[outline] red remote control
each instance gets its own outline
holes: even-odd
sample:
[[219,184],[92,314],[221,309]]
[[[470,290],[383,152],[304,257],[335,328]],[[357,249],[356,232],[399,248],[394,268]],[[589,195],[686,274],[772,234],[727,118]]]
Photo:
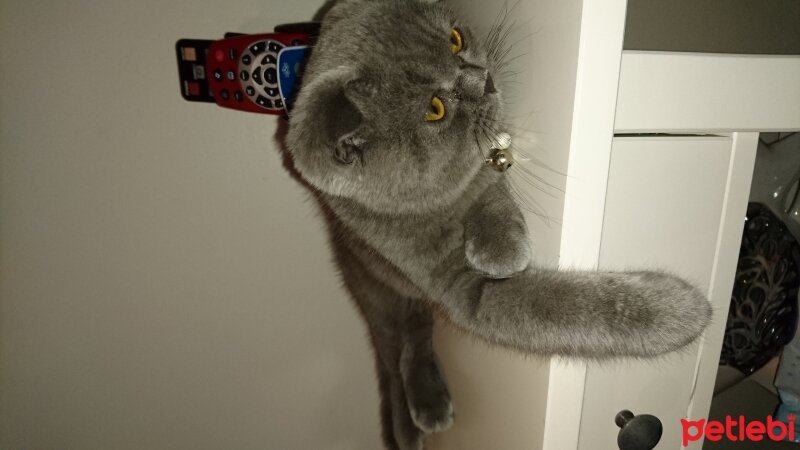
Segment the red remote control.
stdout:
[[[289,74],[288,63],[284,64],[283,77],[280,77],[278,59],[284,50],[306,50],[315,36],[313,24],[293,24],[276,27],[282,32],[248,35],[236,35],[220,40],[180,39],[176,45],[182,96],[188,101],[213,102],[222,107],[267,114],[286,115],[293,93],[285,90],[295,90],[296,73]],[[299,71],[299,63],[293,62],[291,70]],[[294,55],[294,61],[299,57]]]

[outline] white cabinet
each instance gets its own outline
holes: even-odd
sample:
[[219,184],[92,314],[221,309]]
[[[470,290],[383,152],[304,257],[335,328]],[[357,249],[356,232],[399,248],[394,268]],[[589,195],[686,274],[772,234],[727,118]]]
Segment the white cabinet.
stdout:
[[[668,270],[690,280],[706,293],[710,291],[720,243],[730,164],[733,154],[733,139],[729,137],[617,137],[613,141],[603,224],[599,265],[604,270],[647,268]],[[653,414],[663,422],[664,433],[658,448],[679,449],[681,440],[680,419],[685,417],[693,399],[699,346],[695,343],[682,351],[652,360],[591,364],[587,367],[579,444],[580,450],[609,449],[616,448],[617,429],[613,418],[621,410]],[[730,292],[716,291],[711,299],[714,305],[714,323],[724,323]],[[734,208],[744,213],[743,199],[736,198]],[[717,360],[719,351],[707,357]],[[744,184],[748,180],[734,180]]]
[[[583,31],[594,33],[603,26],[586,14],[582,20],[582,42],[574,114],[562,242],[562,265],[607,268],[661,267],[688,277],[706,290],[715,308],[715,318],[699,342],[685,351],[650,361],[622,361],[600,365],[567,365],[551,362],[545,439],[542,449],[617,449],[614,415],[622,409],[657,415],[664,425],[664,436],[656,449],[681,449],[680,418],[701,419],[708,415],[732,286],[759,131],[772,130],[794,131],[800,128],[800,57],[628,52],[583,37]],[[601,83],[587,75],[613,67],[621,53],[620,72]],[[649,137],[611,137],[613,133],[658,135]],[[718,134],[723,137],[677,137],[681,133],[700,135]],[[700,450],[701,440],[688,446]],[[613,92],[617,96],[610,102],[606,93]],[[569,422],[569,417],[579,416],[581,420]],[[593,135],[592,142],[580,136]],[[605,125],[611,116],[613,127]]]

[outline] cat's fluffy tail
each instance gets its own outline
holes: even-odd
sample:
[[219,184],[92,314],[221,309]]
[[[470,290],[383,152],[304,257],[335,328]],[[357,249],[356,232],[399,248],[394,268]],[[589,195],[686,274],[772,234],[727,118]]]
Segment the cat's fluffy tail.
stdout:
[[442,298],[444,309],[455,323],[493,343],[540,355],[559,355],[601,359],[626,356],[649,357],[679,349],[696,339],[710,322],[711,306],[699,290],[677,277],[659,272],[593,272],[528,270],[507,280],[489,280],[465,273],[458,277]]

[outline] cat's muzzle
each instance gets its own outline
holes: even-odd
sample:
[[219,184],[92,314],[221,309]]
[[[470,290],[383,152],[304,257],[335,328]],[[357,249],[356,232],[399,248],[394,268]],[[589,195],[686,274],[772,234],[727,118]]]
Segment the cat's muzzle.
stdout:
[[491,150],[490,155],[485,159],[485,163],[498,172],[504,172],[514,164],[514,159],[511,150],[510,152],[511,136],[507,133],[500,133],[494,140]]

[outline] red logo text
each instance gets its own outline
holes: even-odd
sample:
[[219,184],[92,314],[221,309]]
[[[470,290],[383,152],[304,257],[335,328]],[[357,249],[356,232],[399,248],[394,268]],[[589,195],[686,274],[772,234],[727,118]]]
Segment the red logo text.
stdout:
[[787,438],[791,441],[795,439],[795,416],[788,415],[788,424],[779,421],[775,421],[770,415],[765,422],[757,420],[746,422],[744,416],[739,416],[737,420],[727,415],[724,422],[704,419],[694,421],[681,418],[683,447],[687,446],[689,442],[697,441],[703,437],[714,442],[724,439],[734,442],[747,440],[756,442],[767,438],[774,441],[781,441]]

